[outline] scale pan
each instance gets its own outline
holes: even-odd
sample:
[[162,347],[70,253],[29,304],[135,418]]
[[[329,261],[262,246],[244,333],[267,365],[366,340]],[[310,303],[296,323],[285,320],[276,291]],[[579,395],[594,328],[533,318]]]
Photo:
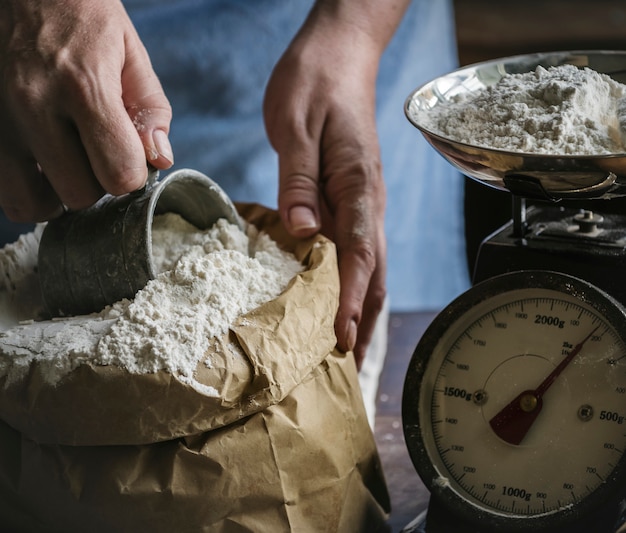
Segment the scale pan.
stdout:
[[578,155],[544,154],[511,151],[484,147],[456,141],[433,131],[428,121],[429,115],[433,110],[449,103],[456,97],[472,94],[497,83],[506,74],[521,74],[534,71],[538,66],[547,67],[569,64],[582,68],[587,67],[597,72],[606,74],[616,81],[626,85],[626,51],[565,51],[514,56],[470,65],[433,80],[412,92],[405,102],[405,113],[408,119],[440,154],[465,175],[493,188],[504,190],[523,197],[548,200],[626,197],[626,152],[600,155]]

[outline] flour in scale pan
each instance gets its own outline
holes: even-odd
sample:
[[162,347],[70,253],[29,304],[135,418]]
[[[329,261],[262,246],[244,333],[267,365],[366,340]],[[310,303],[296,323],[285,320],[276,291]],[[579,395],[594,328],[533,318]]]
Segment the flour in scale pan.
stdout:
[[414,115],[418,122],[434,133],[455,141],[488,148],[516,152],[557,155],[604,155],[626,152],[626,86],[601,73],[588,68],[579,68],[570,64],[545,68],[538,66],[534,71],[520,74],[506,74],[496,83],[475,92],[465,93],[431,109],[416,111]]

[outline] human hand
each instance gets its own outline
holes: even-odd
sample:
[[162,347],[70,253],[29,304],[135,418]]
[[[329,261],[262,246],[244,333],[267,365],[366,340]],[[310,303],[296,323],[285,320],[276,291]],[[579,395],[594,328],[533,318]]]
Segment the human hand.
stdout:
[[321,231],[336,243],[341,287],[339,308],[335,323],[338,347],[344,351],[353,350],[359,369],[385,299],[386,247],[384,232],[385,192],[375,121],[375,82],[381,48],[366,34],[343,31],[330,21],[319,24],[314,20],[304,27],[278,63],[268,84],[264,111],[268,136],[279,157],[279,211],[286,227],[294,236],[305,237]]
[[119,0],[67,0],[61,3],[35,0],[6,0],[0,4],[0,75],[4,82],[0,89],[0,205],[9,219],[21,222],[33,222],[51,219],[61,213],[64,207],[79,210],[92,204],[106,192],[119,195],[141,188],[147,179],[147,162],[159,169],[169,168],[174,161],[168,139],[171,108],[153,71],[148,56]]

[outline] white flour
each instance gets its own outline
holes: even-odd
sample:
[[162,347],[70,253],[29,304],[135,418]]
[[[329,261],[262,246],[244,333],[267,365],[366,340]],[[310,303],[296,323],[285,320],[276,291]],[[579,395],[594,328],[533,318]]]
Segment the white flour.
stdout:
[[0,250],[0,312],[0,332],[15,325],[20,321],[31,319],[39,315],[43,308],[36,270],[37,264],[37,250],[44,225],[38,225],[33,232],[20,236],[16,242],[7,245]]
[[[0,333],[0,376],[7,375],[7,385],[24,376],[33,360],[42,368],[46,381],[53,384],[81,364],[115,365],[134,373],[152,373],[163,369],[207,395],[216,393],[195,381],[193,375],[198,362],[204,359],[211,338],[223,334],[237,317],[276,297],[303,267],[292,255],[281,251],[268,235],[249,225],[246,234],[221,219],[211,230],[199,231],[177,215],[169,214],[155,217],[153,228],[153,258],[159,274],[130,301],[124,300],[94,315],[58,320],[16,324],[25,318],[25,309],[16,310],[13,306],[24,290],[32,290],[39,236],[29,235],[18,244],[19,254],[10,246],[0,250],[0,266],[10,279],[26,278],[31,282],[27,284],[9,281],[0,287],[0,309],[4,331]],[[42,306],[36,297],[30,304],[34,318]]]
[[571,64],[546,69],[540,66],[533,72],[521,74],[507,74],[497,83],[477,92],[464,95],[444,105],[437,105],[431,110],[418,112],[415,118],[428,129],[452,140],[474,145],[517,152],[562,155],[600,155],[626,152],[624,133],[626,129],[626,86],[589,68],[579,69]]

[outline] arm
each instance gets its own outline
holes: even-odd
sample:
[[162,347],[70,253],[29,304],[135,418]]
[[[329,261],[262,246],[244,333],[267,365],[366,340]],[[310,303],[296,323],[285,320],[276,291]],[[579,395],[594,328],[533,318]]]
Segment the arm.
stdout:
[[25,222],[47,220],[61,213],[63,205],[73,209],[85,208],[95,202],[103,193],[122,194],[142,187],[147,177],[147,161],[161,169],[170,167],[173,159],[167,137],[171,115],[170,106],[152,69],[147,54],[119,0],[69,0],[50,2],[34,0],[6,0],[0,4],[0,75],[4,81],[0,89],[0,205],[11,220]]
[[303,26],[276,66],[267,88],[264,111],[268,136],[279,157],[279,210],[287,229],[295,236],[308,236],[320,230],[334,240],[337,246],[341,288],[339,309],[335,323],[339,349],[354,351],[359,368],[385,297],[386,246],[384,232],[385,193],[375,121],[375,87],[380,57],[402,18],[409,0],[318,0]]

